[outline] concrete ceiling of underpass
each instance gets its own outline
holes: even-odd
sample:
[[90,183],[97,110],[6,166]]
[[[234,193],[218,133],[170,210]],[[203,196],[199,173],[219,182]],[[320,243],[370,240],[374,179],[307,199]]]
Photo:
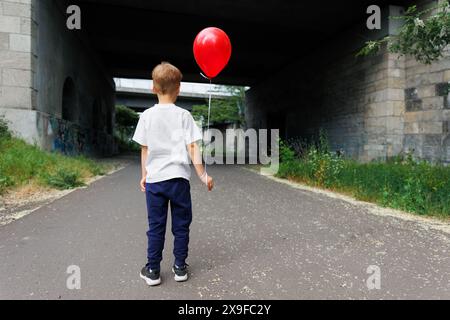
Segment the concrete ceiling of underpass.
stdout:
[[[304,56],[314,48],[349,27],[366,19],[366,7],[371,4],[386,5],[388,1],[361,0],[352,2],[347,1],[241,0],[173,0],[156,1],[142,0],[78,0],[70,3],[80,5],[82,13],[82,32],[88,36],[90,42],[106,65],[114,77],[149,78],[152,67],[161,61],[169,61],[178,66],[185,75],[184,80],[203,82],[192,54],[192,43],[197,33],[205,27],[216,26],[226,31],[231,38],[233,49],[233,54],[228,66],[215,81],[220,83],[250,85],[267,76],[291,62]],[[396,4],[403,5],[405,1],[398,0]]]

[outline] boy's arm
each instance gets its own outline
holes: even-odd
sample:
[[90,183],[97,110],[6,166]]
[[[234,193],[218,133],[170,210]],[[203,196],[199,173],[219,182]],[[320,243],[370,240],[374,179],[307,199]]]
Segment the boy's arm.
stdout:
[[188,151],[189,156],[194,166],[196,172],[201,181],[207,185],[208,187],[208,191],[211,191],[214,186],[214,183],[212,177],[207,174],[205,169],[202,163],[202,159],[199,148],[196,142],[187,145]]
[[141,146],[141,173],[140,188],[142,192],[145,192],[146,172],[146,168],[145,168],[147,160],[148,154],[148,150],[147,135],[148,135],[145,124],[145,116],[146,112],[144,112],[139,118],[136,128],[135,132],[132,139]]
[[145,192],[146,174],[147,176],[146,167],[147,160],[148,154],[148,147],[146,146],[141,146],[141,174],[140,187],[142,192]]

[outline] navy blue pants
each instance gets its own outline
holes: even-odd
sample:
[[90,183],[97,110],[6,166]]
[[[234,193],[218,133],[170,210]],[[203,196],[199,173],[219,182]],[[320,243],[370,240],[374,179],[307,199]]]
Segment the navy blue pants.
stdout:
[[175,264],[178,266],[184,266],[188,254],[189,230],[192,219],[192,210],[190,190],[190,185],[188,180],[181,178],[177,178],[155,183],[146,183],[146,198],[148,215],[149,229],[147,233],[148,241],[148,266],[153,270],[159,270],[164,246],[168,208],[170,202],[172,225],[172,232],[174,236],[174,248]]

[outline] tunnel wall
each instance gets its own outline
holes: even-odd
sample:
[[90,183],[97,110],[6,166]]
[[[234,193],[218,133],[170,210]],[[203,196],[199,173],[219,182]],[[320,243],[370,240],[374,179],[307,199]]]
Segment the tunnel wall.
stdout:
[[355,59],[354,55],[350,54],[329,62],[307,60],[286,69],[250,90],[247,95],[247,126],[262,128],[280,128],[282,138],[300,138],[310,142],[316,140],[321,129],[327,135],[332,149],[341,151],[350,157],[362,160],[391,156],[401,151],[403,138],[402,115],[404,109],[403,96],[404,71],[399,66],[403,62],[389,53],[382,52],[376,56],[369,58]]
[[114,83],[94,53],[90,50],[82,31],[66,29],[65,5],[51,0],[30,1],[28,5],[32,9],[34,22],[30,27],[32,45],[28,57],[31,66],[28,75],[32,77],[29,83],[22,82],[22,86],[28,85],[29,91],[13,95],[12,100],[13,104],[2,104],[3,108],[8,108],[6,115],[13,130],[29,142],[37,144],[47,150],[54,150],[69,154],[109,155],[116,151],[113,135],[114,107]]
[[327,134],[332,150],[342,150],[347,156],[364,161],[388,158],[406,152],[412,152],[416,157],[446,163],[450,161],[449,137],[448,133],[450,116],[448,91],[444,89],[450,79],[450,57],[447,51],[444,58],[430,66],[422,65],[410,57],[399,57],[383,48],[377,55],[366,57],[355,57],[357,50],[364,44],[349,33],[330,41],[326,41],[326,45],[303,59],[293,63],[252,87],[247,94],[247,126],[257,128],[280,128],[282,138],[298,138],[311,141],[317,139],[320,128]]

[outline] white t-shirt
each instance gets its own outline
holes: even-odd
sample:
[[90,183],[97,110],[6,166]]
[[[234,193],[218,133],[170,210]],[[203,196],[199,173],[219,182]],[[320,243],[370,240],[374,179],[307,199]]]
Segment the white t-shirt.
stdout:
[[148,154],[146,166],[147,175],[146,182],[153,183],[176,178],[184,178],[189,180],[191,172],[189,158],[187,149],[187,145],[202,139],[201,133],[189,111],[181,108],[173,104],[157,104],[142,113],[133,136],[133,140],[143,146],[148,146]]

